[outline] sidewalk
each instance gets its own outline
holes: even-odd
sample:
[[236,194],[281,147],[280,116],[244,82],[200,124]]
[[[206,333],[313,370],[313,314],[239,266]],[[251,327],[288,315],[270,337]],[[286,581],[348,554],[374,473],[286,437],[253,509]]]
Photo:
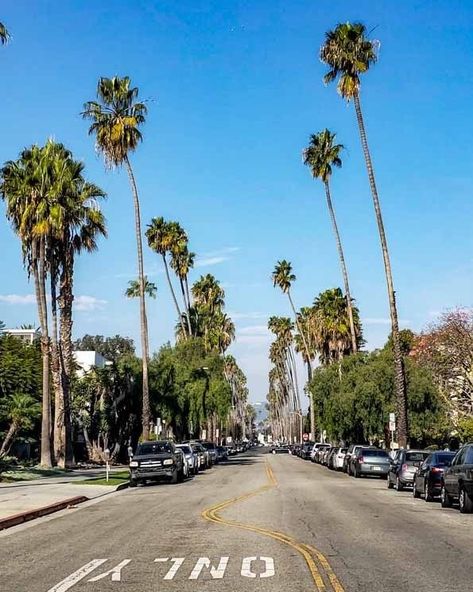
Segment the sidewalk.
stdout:
[[[59,509],[63,509],[66,502],[75,498],[75,503],[100,497],[116,491],[121,486],[93,485],[76,483],[85,479],[105,477],[105,472],[103,468],[72,471],[68,474],[58,477],[44,477],[36,480],[12,483],[0,483],[0,521],[24,513],[27,520],[37,516],[30,514],[49,506],[47,513],[51,513]],[[124,471],[124,467],[114,467],[111,476],[115,472]]]

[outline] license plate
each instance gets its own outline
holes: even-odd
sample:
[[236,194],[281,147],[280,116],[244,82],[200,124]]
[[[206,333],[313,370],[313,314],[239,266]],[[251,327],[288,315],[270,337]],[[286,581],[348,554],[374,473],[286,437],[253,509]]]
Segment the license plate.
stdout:
[[381,469],[381,467],[377,466],[373,466],[370,468],[374,471],[380,471]]

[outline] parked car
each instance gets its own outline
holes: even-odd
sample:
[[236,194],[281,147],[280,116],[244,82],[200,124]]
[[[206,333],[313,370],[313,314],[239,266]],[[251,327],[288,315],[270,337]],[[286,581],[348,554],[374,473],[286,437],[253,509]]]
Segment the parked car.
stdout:
[[216,464],[218,461],[218,456],[216,446],[213,442],[203,441],[201,443],[202,446],[209,454],[211,465]]
[[300,458],[306,460],[310,459],[310,455],[312,448],[313,450],[314,442],[310,441],[309,441],[302,443],[299,454]]
[[314,444],[312,450],[310,454],[310,458],[312,462],[318,462],[318,458],[320,455],[320,450],[327,449],[325,448],[330,447],[330,444],[319,442]]
[[199,462],[198,455],[194,452],[189,444],[179,444],[175,446],[182,451],[187,462],[189,473],[195,475],[198,473],[199,467]]
[[331,445],[328,446],[324,448],[319,449],[318,457],[318,461],[321,465],[326,466],[327,466],[328,461],[328,457],[332,449]]
[[217,446],[216,451],[217,449],[217,456],[218,462],[224,461],[227,460],[228,457],[227,448],[223,446]]
[[347,448],[343,447],[336,447],[332,449],[332,451],[329,460],[329,468],[333,469],[338,471],[343,469],[343,463],[347,452]]
[[202,446],[199,442],[194,442],[188,443],[194,453],[198,456],[199,460],[199,470],[204,470],[210,467],[210,461],[209,454]]
[[344,461],[343,467],[343,471],[347,473],[348,475],[352,475],[352,460],[356,455],[356,454],[359,449],[365,446],[361,444],[351,444],[348,449]]
[[130,487],[134,487],[149,480],[155,481],[165,479],[175,483],[182,481],[186,475],[186,463],[183,452],[179,449],[170,441],[146,441],[139,444],[134,455],[131,458],[129,466],[130,468]]
[[467,444],[460,449],[456,454],[450,466],[444,470],[441,493],[441,499],[442,507],[450,507],[454,501],[458,500],[460,511],[462,513],[469,513],[473,512],[473,444]]
[[429,455],[431,451],[419,450],[415,450],[399,449],[396,453],[391,463],[387,479],[387,486],[390,490],[394,487],[397,491],[401,491],[406,487],[410,487],[413,485],[414,477],[418,469]]
[[385,450],[369,447],[362,447],[357,450],[356,456],[352,457],[353,461],[353,474],[356,479],[364,475],[376,475],[383,479],[386,478],[390,468],[391,460],[387,451]]
[[423,495],[426,502],[432,501],[435,497],[440,495],[442,486],[442,479],[445,468],[449,467],[456,453],[448,451],[436,451],[429,455],[422,464],[414,476],[413,487],[413,497],[418,498]]

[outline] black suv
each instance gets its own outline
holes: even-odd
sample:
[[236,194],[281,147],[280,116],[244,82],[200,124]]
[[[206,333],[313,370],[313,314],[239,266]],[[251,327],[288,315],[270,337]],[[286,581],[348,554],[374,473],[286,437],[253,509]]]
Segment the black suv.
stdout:
[[445,469],[442,482],[441,497],[442,507],[451,507],[454,500],[458,500],[461,513],[469,513],[473,512],[473,444],[467,444],[460,449],[453,460],[450,467]]
[[139,444],[135,452],[130,461],[130,487],[135,487],[139,482],[143,483],[148,480],[156,480],[165,479],[169,480],[173,483],[181,482],[184,478],[185,464],[184,456],[181,450],[176,448],[172,442],[168,441],[147,441]]

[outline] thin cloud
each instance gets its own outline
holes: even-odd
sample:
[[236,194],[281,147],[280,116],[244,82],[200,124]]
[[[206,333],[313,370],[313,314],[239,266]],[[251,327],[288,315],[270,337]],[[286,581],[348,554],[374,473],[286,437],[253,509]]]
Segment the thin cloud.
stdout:
[[0,302],[12,305],[27,305],[36,303],[35,295],[31,294],[25,295],[12,294],[7,295],[0,295]]
[[[362,323],[368,325],[384,325],[388,326],[391,325],[391,319],[389,318],[364,318],[366,319],[362,319]],[[408,320],[399,319],[399,321],[398,321],[400,325],[410,325],[412,321]]]
[[[92,296],[84,295],[79,295],[74,298],[74,306],[76,311],[91,311],[103,309],[107,302],[106,300],[96,298]],[[7,295],[0,295],[0,302],[2,302],[11,305],[31,305],[36,304],[36,297],[32,294],[23,295],[13,294]],[[48,295],[47,299],[49,302],[50,298]]]
[[226,261],[230,259],[229,257],[223,256],[215,256],[213,257],[208,257],[200,259],[197,259],[194,265],[195,268],[205,267],[210,266],[216,265]]
[[253,319],[253,320],[264,319],[268,319],[268,313],[253,311],[255,312],[236,312],[232,311],[227,314],[234,320]]
[[231,259],[233,255],[241,249],[238,247],[224,247],[224,248],[214,251],[203,253],[201,257],[197,257],[194,267],[196,268],[211,266],[216,265],[222,263]]

